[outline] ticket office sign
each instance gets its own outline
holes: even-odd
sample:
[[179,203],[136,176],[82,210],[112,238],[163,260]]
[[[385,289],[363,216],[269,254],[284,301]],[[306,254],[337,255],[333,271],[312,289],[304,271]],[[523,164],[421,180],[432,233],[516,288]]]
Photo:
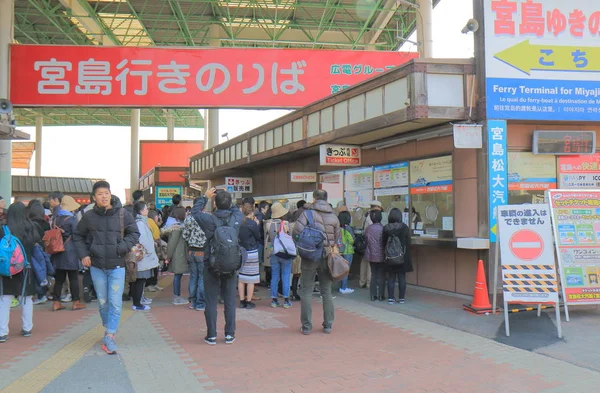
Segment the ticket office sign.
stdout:
[[547,192],[551,208],[556,247],[562,280],[565,301],[570,304],[600,304],[600,191],[572,190],[551,190]]
[[499,243],[502,267],[502,278],[504,297],[505,302],[536,303],[558,302],[558,289],[554,253],[552,245],[552,231],[549,206],[545,203],[535,205],[520,205],[498,206],[498,217]]

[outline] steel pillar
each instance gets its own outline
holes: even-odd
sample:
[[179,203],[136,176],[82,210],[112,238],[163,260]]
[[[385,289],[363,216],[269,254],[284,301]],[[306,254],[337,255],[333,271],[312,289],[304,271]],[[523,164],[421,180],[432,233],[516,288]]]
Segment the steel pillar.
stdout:
[[131,162],[130,169],[131,167],[130,178],[130,194],[131,194],[138,189],[138,182],[140,177],[139,158],[139,139],[140,117],[140,109],[131,109]]
[[433,21],[433,5],[432,0],[418,0],[419,7],[416,11],[421,17],[417,16],[417,40],[419,43],[419,53],[422,58],[433,58],[433,27],[432,29]]
[[[218,109],[206,109],[204,112],[205,138],[205,148],[208,149],[215,147],[219,144],[219,113]],[[212,47],[219,47],[221,46],[219,38],[212,38],[214,37],[218,37],[220,28],[218,25],[211,25],[209,35],[211,38],[209,41],[209,45]]]
[[35,158],[36,162],[35,167],[35,176],[42,176],[42,152],[43,138],[42,134],[43,124],[43,117],[40,115],[36,115],[36,131],[35,154]]
[[174,140],[175,138],[175,129],[174,131],[175,126],[174,115],[173,110],[169,109],[166,113],[167,134],[167,140]]
[[[9,44],[12,42],[14,34],[14,0],[0,0],[0,98],[9,98]],[[11,175],[12,159],[12,146],[10,140],[0,140],[0,195],[10,204],[12,193]]]

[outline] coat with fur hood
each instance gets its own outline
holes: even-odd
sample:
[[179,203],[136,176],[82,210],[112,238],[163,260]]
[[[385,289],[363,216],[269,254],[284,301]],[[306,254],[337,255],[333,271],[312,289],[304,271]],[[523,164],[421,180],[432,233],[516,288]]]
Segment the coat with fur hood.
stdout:
[[341,239],[341,234],[339,221],[333,209],[327,201],[317,200],[305,211],[300,216],[293,226],[292,236],[293,236],[295,240],[308,224],[307,211],[312,210],[313,219],[315,226],[325,232],[327,239],[327,246],[334,246],[339,244]]

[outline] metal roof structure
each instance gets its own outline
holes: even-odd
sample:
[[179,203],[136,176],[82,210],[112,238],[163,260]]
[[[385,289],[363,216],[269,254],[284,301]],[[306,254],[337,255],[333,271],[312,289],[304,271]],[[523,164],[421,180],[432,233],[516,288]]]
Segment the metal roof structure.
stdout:
[[[31,109],[19,108],[15,110],[15,116],[18,126],[35,126],[36,118],[37,114],[42,115],[44,126],[85,125],[96,125],[129,126],[131,117],[129,109],[117,108],[39,108]],[[175,127],[190,128],[204,128],[204,123],[203,118],[197,110],[189,109],[179,109],[173,111],[175,123]],[[146,127],[166,127],[166,117],[161,109],[144,108],[140,110],[140,125]]]
[[66,194],[83,194],[90,195],[92,192],[93,184],[99,179],[79,178],[48,177],[26,176],[12,176],[12,189],[14,194],[21,193],[46,194],[55,191],[60,191]]
[[[144,46],[214,46],[217,41],[222,47],[251,47],[397,50],[415,29],[419,11],[412,0],[20,0],[15,2],[15,42],[25,44],[87,45]],[[53,109],[17,110],[18,125],[35,125],[35,113],[42,113],[46,125],[84,124],[129,125],[128,109],[54,108]],[[199,111],[176,110],[176,127],[203,127],[203,121]],[[142,126],[166,126],[166,120],[159,110],[142,111]],[[435,6],[441,0],[433,0]]]

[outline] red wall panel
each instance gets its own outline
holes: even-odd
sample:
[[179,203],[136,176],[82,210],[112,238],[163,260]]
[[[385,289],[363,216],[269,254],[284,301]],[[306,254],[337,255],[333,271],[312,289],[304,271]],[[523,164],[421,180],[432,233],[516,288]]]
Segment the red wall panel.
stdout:
[[140,141],[140,177],[156,166],[169,167],[185,167],[189,166],[189,158],[194,155],[201,153],[203,150],[203,142],[199,141]]

